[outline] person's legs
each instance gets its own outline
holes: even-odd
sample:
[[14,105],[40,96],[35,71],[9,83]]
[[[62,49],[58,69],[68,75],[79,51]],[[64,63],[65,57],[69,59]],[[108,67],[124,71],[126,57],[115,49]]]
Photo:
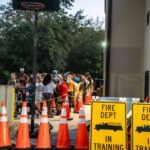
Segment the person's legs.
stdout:
[[85,103],[85,100],[86,92],[83,92],[83,103]]
[[58,99],[57,96],[58,98],[58,93],[54,92],[54,99],[56,106],[56,112],[57,110],[57,106],[58,102],[57,104]]
[[51,92],[49,98],[48,104],[49,102],[49,106],[48,113],[49,111],[48,115],[50,119],[51,118],[54,116],[51,114],[52,105],[52,101],[53,95]]
[[74,112],[76,109],[76,104],[77,98],[77,94],[75,94],[73,98],[73,104]]
[[50,114],[50,101],[47,101],[47,105],[48,113],[48,117]]
[[56,115],[60,115],[61,113],[62,105],[65,100],[63,99],[65,98],[58,98],[57,108],[57,112]]
[[43,99],[46,100],[47,104],[48,113],[48,117],[51,117],[51,113],[50,110],[51,106],[50,108],[50,102],[51,94],[49,93],[43,93]]
[[40,105],[41,102],[40,101],[36,101],[35,103],[36,107],[36,114],[39,114],[40,116],[40,107],[41,103]]
[[70,110],[71,112],[71,108],[73,104],[73,92],[71,90],[69,93],[68,91],[69,103]]
[[59,102],[57,104],[57,111],[56,115],[60,115],[61,113],[62,104],[63,103]]
[[40,105],[41,101],[36,101],[36,105],[39,110],[40,110]]
[[[56,111],[53,109],[55,104],[54,94],[52,94],[51,101],[51,106],[50,104],[51,108],[51,112],[54,113]],[[56,108],[57,108],[57,107],[56,106]]]
[[48,114],[48,117],[51,118],[54,116],[51,114],[51,101],[47,101]]

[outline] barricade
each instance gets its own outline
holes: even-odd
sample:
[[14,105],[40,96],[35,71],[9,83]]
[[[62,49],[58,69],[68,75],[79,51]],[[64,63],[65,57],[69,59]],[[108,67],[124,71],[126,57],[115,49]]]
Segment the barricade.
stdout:
[[6,109],[9,123],[10,122],[13,122],[14,120],[15,103],[15,89],[12,87],[14,86],[0,85],[0,102],[3,100],[5,100],[6,105]]
[[[110,106],[110,103],[113,103],[114,105],[119,102],[121,103],[119,104],[124,103],[126,103],[126,107],[125,110],[128,110],[124,112],[126,113],[124,119],[125,117],[125,121],[127,117],[126,127],[123,127],[123,129],[126,129],[127,127],[127,130],[130,130],[131,123],[132,109],[132,103],[138,103],[143,101],[139,99],[141,98],[136,98],[120,97],[104,97],[92,96],[92,102],[93,100],[92,106],[95,102],[93,101],[99,101],[103,103],[108,103]],[[96,122],[94,121],[97,119],[93,118],[94,122],[94,124],[96,124],[97,124],[97,127],[96,125],[95,126],[94,130],[95,128],[98,132],[99,128],[100,123],[99,125],[99,123],[100,121]],[[131,135],[129,132],[128,136],[129,134],[128,139],[128,148],[132,147],[131,146],[130,142],[131,140]],[[92,138],[94,139],[97,135],[96,134],[92,134],[96,136],[94,137],[91,137],[91,142],[92,140]],[[96,112],[93,111],[93,114],[96,114],[97,117],[97,115]],[[92,130],[92,128],[90,128],[92,131],[90,132],[93,132],[93,128]],[[99,110],[96,108],[95,108],[93,110],[97,110],[95,109]],[[106,121],[101,121],[102,122],[108,122]],[[118,114],[123,114],[122,112]],[[111,120],[110,122],[115,122]],[[124,110],[122,109],[120,108],[120,110]],[[92,145],[92,141],[91,143],[90,145]],[[100,141],[96,141],[99,142],[100,144]],[[98,104],[94,105],[97,106],[97,105]],[[107,136],[109,136],[108,133]],[[112,139],[114,139],[113,136]],[[106,117],[101,117],[104,118]],[[119,117],[122,118],[124,117]],[[124,139],[126,138],[121,138]],[[107,120],[107,118],[105,119]],[[126,133],[125,135],[127,135]],[[126,143],[125,145],[127,145]]]
[[[22,106],[22,110],[20,118],[20,122],[17,135],[16,140],[16,144],[15,148],[11,148],[14,149],[24,149],[28,150],[35,149],[54,149],[54,147],[51,148],[51,146],[50,147],[46,145],[45,147],[43,143],[38,144],[38,142],[36,146],[34,144],[33,148],[30,144],[30,139],[28,135],[29,135],[28,119],[27,118],[27,106],[26,102],[23,102]],[[66,139],[62,139],[64,140],[68,143],[66,144],[65,142],[64,147],[65,148],[60,148],[62,147],[58,144],[57,143],[56,149],[72,149],[74,148],[70,146],[70,141],[69,137],[70,136],[66,136],[65,135]],[[60,136],[61,138],[64,137],[64,133],[64,129],[67,128],[68,124],[64,127],[62,123],[61,126],[62,130],[61,133],[62,135]],[[46,137],[42,137],[46,134],[44,134],[45,129],[44,128],[42,132],[40,132],[40,127],[39,130],[39,134],[41,135],[39,139],[40,139],[39,142],[42,138],[43,139]],[[64,123],[63,121],[66,119],[65,115],[61,117],[62,120],[60,122],[62,121]],[[49,146],[50,145],[52,145],[48,137],[51,137],[48,135],[46,139],[50,142]],[[67,130],[65,131],[67,135],[68,132],[69,134],[69,128],[67,132]],[[43,145],[43,147],[38,147],[38,145]],[[63,144],[63,142],[62,141],[59,143]],[[48,133],[48,131],[45,132]],[[44,119],[46,118],[45,116]],[[59,132],[58,134],[60,134]],[[43,135],[42,134],[43,132]],[[59,135],[58,136],[59,138]]]
[[[68,150],[66,149],[71,149],[70,146],[70,140],[68,134],[69,133],[67,121],[66,112],[64,113],[62,109],[62,113],[63,115],[61,116],[60,123],[61,128],[60,133],[58,131],[58,139],[61,139],[59,142],[57,141],[56,149],[63,149]],[[138,98],[132,98],[114,97],[92,97],[92,100],[95,101],[102,101],[121,102],[125,102],[128,104],[127,107],[127,114],[128,112],[127,119],[129,114],[131,117],[131,114],[129,113],[132,107],[132,102],[140,101],[140,99]],[[77,140],[74,146],[74,149],[87,149],[87,147],[82,147],[85,142],[86,144],[84,145],[88,145],[88,143],[84,141],[82,141],[83,137],[85,138],[86,136],[84,131],[85,131],[85,126],[84,129],[81,126],[80,122],[82,122],[84,118],[85,121],[85,117],[83,114],[79,116],[79,122],[77,132],[77,137],[76,135]],[[41,145],[42,145],[44,146],[43,147],[39,147],[39,149],[49,149],[52,147],[48,145],[51,145],[50,139],[48,138],[51,136],[47,135],[46,136],[47,142],[49,142],[50,144],[46,144],[46,147],[45,144],[42,143],[38,144]],[[24,110],[21,115],[23,115],[23,116],[20,120],[21,123],[21,120],[26,122],[26,113],[24,109],[22,110]],[[26,147],[24,148],[17,148],[17,141],[16,144],[16,148],[19,149],[32,149],[32,147],[29,147],[30,146],[30,140],[27,140],[27,144],[28,142],[29,144],[29,146],[26,145]],[[42,134],[43,132],[44,134],[44,129],[48,133],[47,129],[44,128],[42,132],[40,134],[40,130],[39,129],[40,139],[44,138],[46,138],[42,136]],[[23,137],[19,136],[19,139],[17,136],[17,140],[21,140],[25,137],[28,137],[28,135],[23,134]],[[10,140],[7,140],[6,142],[6,146],[7,144],[9,149],[9,145],[10,146],[12,145],[7,143],[9,143],[8,141]],[[47,115],[45,113],[44,121],[46,117],[47,119]],[[2,141],[0,137],[0,144],[1,144],[1,141]],[[23,143],[19,141],[18,144]],[[65,133],[65,139],[64,138],[64,131]],[[0,128],[1,131],[3,131],[4,130]],[[23,127],[21,130],[23,131]],[[0,136],[1,136],[2,132],[1,132]],[[0,146],[0,150],[1,149],[1,145]],[[45,105],[42,106],[46,107]],[[8,129],[6,132],[7,133]],[[130,138],[129,141],[130,143]],[[0,120],[1,122],[1,118]],[[64,143],[64,139],[65,141]],[[38,148],[37,146],[36,148]],[[19,131],[18,132],[19,134]]]

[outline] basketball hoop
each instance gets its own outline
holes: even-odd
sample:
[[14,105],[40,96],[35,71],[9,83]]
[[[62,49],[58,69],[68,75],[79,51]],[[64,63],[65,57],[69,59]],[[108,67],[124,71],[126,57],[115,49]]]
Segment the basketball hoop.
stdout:
[[45,4],[38,2],[21,2],[21,6],[29,10],[34,10],[38,11],[44,8],[45,6]]

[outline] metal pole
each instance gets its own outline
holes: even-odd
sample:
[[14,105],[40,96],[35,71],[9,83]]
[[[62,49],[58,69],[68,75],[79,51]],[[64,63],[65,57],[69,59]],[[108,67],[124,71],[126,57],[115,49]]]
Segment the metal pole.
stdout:
[[109,82],[110,78],[110,54],[111,50],[110,52],[111,46],[111,32],[112,26],[111,28],[112,22],[112,8],[113,0],[109,0],[108,3],[108,8],[107,13],[108,17],[107,21],[106,34],[106,40],[107,44],[105,58],[105,67],[104,65],[105,69],[105,79],[104,83],[105,85],[104,89],[105,88],[104,90],[105,94],[104,96],[109,96],[109,92],[110,86],[109,88],[110,84],[109,86],[110,80]]
[[31,133],[33,133],[34,129],[34,122],[35,108],[35,91],[36,77],[36,72],[37,60],[37,56],[36,52],[37,48],[37,35],[38,21],[38,13],[35,9],[34,27],[34,32],[33,47],[33,97],[31,109]]

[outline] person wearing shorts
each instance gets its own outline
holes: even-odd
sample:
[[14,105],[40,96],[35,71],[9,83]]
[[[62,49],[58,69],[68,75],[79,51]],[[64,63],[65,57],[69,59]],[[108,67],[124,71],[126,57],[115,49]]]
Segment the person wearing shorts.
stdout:
[[44,87],[43,88],[43,100],[47,100],[48,113],[48,117],[50,118],[54,117],[53,116],[51,113],[52,100],[54,92],[54,90],[56,87],[56,86],[53,81],[52,82],[51,75],[49,74],[47,74],[44,79],[43,82]]
[[37,75],[36,78],[36,83],[35,96],[35,104],[39,111],[41,111],[41,107],[42,93],[43,85],[42,81],[42,77],[39,75]]

